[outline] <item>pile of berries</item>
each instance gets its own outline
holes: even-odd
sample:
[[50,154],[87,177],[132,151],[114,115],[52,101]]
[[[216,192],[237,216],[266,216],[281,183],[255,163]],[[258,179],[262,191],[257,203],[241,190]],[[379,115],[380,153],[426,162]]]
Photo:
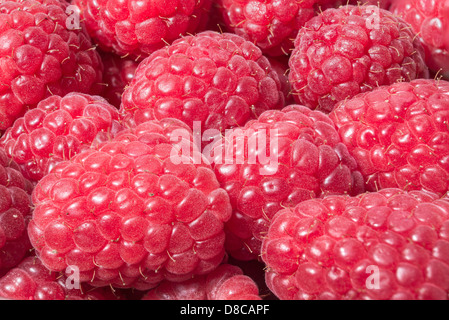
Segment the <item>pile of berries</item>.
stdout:
[[387,0],[362,2],[333,0],[298,1],[292,0],[120,0],[0,0],[0,299],[29,300],[449,300],[449,64],[448,1]]

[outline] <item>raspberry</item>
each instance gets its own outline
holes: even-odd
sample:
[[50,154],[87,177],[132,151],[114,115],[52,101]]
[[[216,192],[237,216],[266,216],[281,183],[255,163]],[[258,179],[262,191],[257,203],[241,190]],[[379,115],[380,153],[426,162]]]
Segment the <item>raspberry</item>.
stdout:
[[424,51],[420,42],[408,23],[386,10],[373,6],[354,6],[348,5],[337,9],[331,8],[326,10],[321,14],[309,20],[299,32],[295,41],[295,48],[292,53],[289,62],[290,69],[289,78],[295,101],[313,109],[318,109],[327,113],[331,111],[338,101],[350,98],[359,93],[369,91],[378,86],[391,84],[400,81],[408,81],[418,78],[428,78],[429,72],[424,62]]
[[339,103],[330,115],[336,126],[343,142],[356,160],[367,184],[366,189],[372,191],[392,187],[408,190],[424,189],[443,196],[449,189],[449,130],[447,124],[449,117],[449,82],[441,80],[417,79],[410,82],[400,83],[378,88],[370,92],[359,94],[347,101]]
[[449,25],[449,2],[440,0],[436,1],[397,0],[394,0],[390,9],[393,13],[401,17],[411,25],[413,30],[421,41],[425,50],[425,54],[426,62],[430,70],[436,73],[440,72],[447,79],[449,79],[449,37],[446,36]]
[[233,210],[232,218],[225,224],[227,234],[226,241],[226,249],[232,257],[242,260],[256,259],[260,251],[261,241],[268,228],[269,222],[275,213],[285,206],[293,206],[302,201],[330,194],[349,194],[353,195],[363,192],[364,182],[354,159],[341,141],[333,123],[328,116],[320,111],[297,105],[290,105],[281,110],[270,110],[265,112],[256,120],[249,121],[244,127],[233,130],[219,141],[204,148],[203,152],[206,157],[210,157],[213,163],[216,175],[222,187],[229,193]]
[[19,167],[15,162],[8,158],[6,152],[0,147],[0,276],[10,269],[16,266],[24,258],[31,246],[27,233],[27,226],[31,216],[31,200],[32,186],[31,182],[24,178]]
[[261,259],[247,261],[241,260],[236,259],[229,255],[227,262],[228,263],[238,267],[243,271],[243,274],[249,277],[254,281],[257,286],[259,290],[259,295],[262,300],[278,300],[271,291],[266,285],[265,278],[265,267],[266,269],[265,263],[262,262]]
[[256,117],[265,110],[282,108],[284,101],[278,76],[271,66],[268,60],[255,45],[234,34],[206,31],[193,36],[187,36],[175,41],[169,46],[155,52],[139,64],[133,79],[123,95],[121,110],[126,122],[138,124],[151,119],[176,118],[182,120],[192,128],[195,121],[200,122],[202,132],[208,129],[223,131],[227,128],[242,125],[248,120]]
[[101,94],[106,100],[117,108],[120,108],[122,94],[126,86],[130,83],[134,76],[137,67],[139,63],[136,60],[128,58],[124,58],[112,53],[100,51],[104,66],[104,81],[106,86]]
[[228,30],[233,32],[256,44],[266,55],[275,56],[289,55],[290,51],[293,47],[293,40],[297,34],[299,29],[310,19],[315,15],[315,0],[302,1],[300,2],[293,0],[272,0],[268,1],[256,0],[219,0],[218,5],[222,12],[223,19],[224,23]]
[[407,192],[399,189],[391,188],[352,197],[339,195],[305,201],[292,208],[283,209],[276,214],[271,223],[267,236],[263,241],[262,258],[267,266],[266,280],[269,288],[281,299],[373,299],[377,300],[400,299],[448,299],[449,285],[449,201],[429,192],[421,191]]
[[75,28],[65,26],[67,21],[71,21],[71,17],[65,12],[70,12],[69,3],[63,0],[20,0],[12,1],[0,0],[0,77],[1,81],[0,90],[0,130],[2,131],[11,126],[14,120],[23,115],[26,110],[34,107],[43,99],[54,94],[63,95],[75,91],[92,94],[96,94],[101,90],[102,74],[103,66],[99,55],[93,47],[90,37],[84,29],[84,23]]
[[12,300],[118,300],[120,296],[114,296],[109,288],[92,288],[86,284],[76,284],[79,288],[73,288],[70,286],[75,286],[71,279],[61,275],[55,272],[51,272],[43,266],[40,260],[34,256],[28,256],[18,266],[10,270],[4,276],[0,278],[0,298]]
[[148,55],[169,43],[182,36],[199,32],[205,29],[208,19],[208,14],[211,7],[211,0],[145,0],[141,1],[131,0],[122,1],[112,0],[102,0],[100,5],[96,0],[76,0],[72,2],[79,7],[81,17],[85,21],[87,30],[96,43],[105,51],[111,51],[119,55],[128,55],[139,59]]
[[[221,13],[223,23],[226,31],[235,33],[254,43],[261,48],[264,54],[271,56],[290,56],[291,51],[294,47],[294,41],[299,31],[306,23],[320,11],[332,7],[336,7],[342,4],[357,4],[356,0],[347,1],[325,0],[309,0],[305,1],[289,0],[218,0],[216,5]],[[380,7],[386,9],[389,5],[390,0],[382,0],[378,2]],[[377,0],[363,1],[377,5]]]
[[228,264],[222,264],[213,271],[206,275],[199,276],[185,281],[181,283],[176,283],[167,281],[163,281],[158,287],[150,290],[143,296],[141,300],[261,300],[257,284],[249,277],[243,274],[243,272],[239,267]]
[[27,111],[23,117],[16,119],[12,127],[8,128],[0,139],[0,147],[4,147],[9,157],[18,163],[24,176],[34,182],[40,181],[59,161],[67,160],[83,150],[95,147],[109,140],[118,132],[123,129],[119,121],[119,114],[117,109],[102,98],[98,96],[72,92],[63,97],[56,95],[47,98],[38,103],[37,107]]
[[324,8],[328,9],[326,8],[332,7],[337,8],[343,5],[360,5],[358,6],[374,5],[380,8],[384,9],[389,10],[393,1],[394,0],[365,0],[361,1],[361,0],[329,0],[323,0],[319,2],[326,5],[324,5]]
[[[62,271],[71,264],[80,268],[80,282],[88,282],[95,287],[108,286],[146,290],[154,287],[163,280],[182,281],[195,275],[206,274],[218,266],[225,256],[223,223],[232,215],[229,196],[219,185],[210,166],[203,161],[199,164],[193,161],[199,152],[194,150],[192,157],[179,155],[177,151],[191,146],[193,136],[187,125],[176,119],[166,119],[159,121],[150,121],[120,132],[113,140],[104,144],[97,150],[91,149],[78,154],[69,161],[60,162],[50,173],[37,183],[33,193],[34,212],[28,228],[30,239],[44,265],[52,271]],[[183,139],[172,139],[181,131],[185,133]]]

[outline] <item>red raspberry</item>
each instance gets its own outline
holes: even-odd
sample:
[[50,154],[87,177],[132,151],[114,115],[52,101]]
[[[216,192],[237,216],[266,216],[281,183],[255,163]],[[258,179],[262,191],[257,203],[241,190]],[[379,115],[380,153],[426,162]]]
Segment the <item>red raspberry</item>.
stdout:
[[425,50],[425,54],[426,62],[430,70],[436,73],[440,71],[445,78],[449,79],[449,38],[446,33],[449,27],[449,3],[443,0],[431,1],[403,0],[395,0],[392,4],[390,11],[399,16],[409,23],[417,34],[422,43]]
[[271,291],[267,286],[265,280],[265,271],[266,265],[260,259],[247,261],[241,260],[236,259],[229,255],[227,262],[228,263],[238,267],[243,271],[243,274],[249,277],[254,281],[257,286],[259,290],[259,295],[262,300],[277,300],[277,298]]
[[246,121],[269,109],[281,108],[284,103],[278,76],[271,66],[268,60],[255,45],[234,34],[206,31],[193,36],[187,36],[177,40],[165,48],[157,51],[139,64],[133,79],[123,96],[121,110],[127,122],[138,124],[150,119],[176,118],[182,120],[192,128],[194,121],[200,122],[202,131],[213,129],[223,131],[227,128],[243,125]]
[[133,78],[139,62],[133,59],[121,57],[113,53],[99,51],[104,65],[104,83],[105,87],[101,94],[107,101],[119,109],[120,107],[122,94],[126,86],[130,83]]
[[292,208],[283,209],[276,214],[271,223],[267,236],[263,241],[262,258],[267,266],[266,280],[269,288],[281,299],[373,299],[377,300],[398,299],[448,299],[449,285],[449,199],[440,199],[437,195],[421,191],[406,192],[399,189],[383,189],[378,192],[362,194],[356,197],[342,196],[330,196],[323,199],[314,199],[303,202]]
[[159,286],[147,292],[142,298],[142,300],[261,300],[257,284],[248,276],[244,275],[242,270],[236,266],[228,264],[222,264],[213,271],[206,275],[198,276],[180,283],[176,283],[167,281],[163,281]]
[[4,150],[0,147],[0,276],[10,269],[16,266],[24,258],[31,246],[27,233],[27,226],[31,216],[31,200],[32,186],[31,182],[24,178],[19,167],[14,161],[9,158]]
[[5,148],[8,156],[18,163],[24,176],[34,182],[40,181],[58,162],[69,159],[80,152],[110,140],[118,132],[123,129],[120,123],[118,110],[101,97],[78,93],[70,93],[63,97],[54,95],[39,102],[36,108],[27,111],[23,117],[16,119],[12,127],[8,128],[0,140],[0,147]]
[[0,0],[0,77],[1,81],[0,90],[0,130],[2,131],[11,126],[14,120],[23,115],[26,110],[34,107],[43,99],[54,94],[63,95],[75,91],[86,93],[95,94],[99,92],[101,87],[103,66],[99,55],[94,48],[91,41],[81,22],[78,26],[68,24],[74,20],[71,14],[69,3],[63,0],[18,0],[12,1]]
[[418,79],[410,82],[400,83],[378,88],[370,92],[360,94],[347,101],[339,103],[330,115],[336,126],[343,142],[356,160],[367,184],[367,190],[374,191],[379,189],[393,187],[407,190],[424,189],[442,195],[449,191],[449,129],[447,125],[449,118],[449,82],[441,80]]
[[132,0],[104,0],[100,2],[93,0],[74,0],[73,3],[79,7],[81,16],[85,21],[87,30],[96,43],[103,49],[121,55],[130,55],[134,58],[139,58],[147,56],[156,50],[182,36],[199,32],[205,29],[212,0],[144,0],[140,1]]
[[328,9],[318,16],[310,19],[299,32],[295,42],[295,48],[289,60],[290,71],[289,78],[295,100],[313,109],[317,108],[325,112],[330,112],[338,101],[352,97],[361,92],[369,91],[378,86],[391,84],[400,81],[408,81],[418,78],[427,78],[429,74],[428,69],[424,62],[424,52],[421,44],[408,23],[384,9],[380,9],[376,6],[353,6],[349,5],[334,9]]
[[[79,267],[82,282],[88,282],[95,286],[133,287],[141,291],[155,287],[161,280],[180,281],[185,280],[195,275],[206,274],[218,266],[225,256],[223,223],[229,219],[232,210],[226,190],[221,189],[212,169],[203,161],[197,165],[196,155],[201,155],[197,149],[191,157],[177,155],[178,149],[191,148],[193,138],[188,126],[176,119],[165,119],[160,121],[149,121],[131,129],[122,131],[110,142],[106,143],[98,150],[91,149],[78,154],[69,161],[60,162],[51,173],[38,182],[33,193],[34,212],[28,228],[30,239],[44,265],[51,270],[60,271],[71,265]],[[176,136],[182,131],[186,138],[179,140]]]
[[[304,1],[290,0],[218,0],[216,5],[221,13],[222,18],[225,29],[229,32],[233,32],[256,44],[266,54],[270,56],[290,56],[291,51],[294,47],[294,41],[300,28],[320,11],[332,7],[336,7],[342,4],[357,4],[357,0],[346,1],[330,0],[308,0]],[[389,5],[390,0],[380,0],[379,6],[386,9]],[[378,4],[377,0],[363,1],[374,4]]]
[[232,257],[242,260],[256,259],[259,254],[261,241],[268,228],[269,222],[275,213],[285,206],[293,206],[302,201],[330,194],[356,194],[364,191],[362,177],[358,171],[356,163],[340,139],[332,121],[325,113],[302,106],[292,105],[280,110],[265,111],[257,120],[251,120],[243,127],[232,131],[215,144],[205,147],[203,152],[207,158],[210,154],[218,180],[230,196],[233,209],[232,217],[225,225],[227,234],[226,248]]
[[275,56],[289,55],[293,45],[293,40],[296,36],[300,28],[310,19],[315,16],[316,4],[316,0],[308,0],[299,2],[295,0],[271,0],[267,1],[259,0],[218,0],[218,5],[221,11],[225,25],[229,31],[233,32],[256,44],[266,55]]
[[328,9],[326,8],[332,7],[337,8],[343,5],[357,5],[359,6],[374,5],[380,8],[389,10],[390,7],[393,0],[322,0],[318,2],[321,3],[321,7],[324,3],[324,8]]
[[109,288],[92,288],[86,284],[76,284],[78,287],[74,287],[75,281],[56,272],[51,272],[43,266],[40,260],[34,256],[26,257],[17,267],[10,270],[4,276],[0,278],[0,298],[12,300],[118,300],[120,296],[115,296]]

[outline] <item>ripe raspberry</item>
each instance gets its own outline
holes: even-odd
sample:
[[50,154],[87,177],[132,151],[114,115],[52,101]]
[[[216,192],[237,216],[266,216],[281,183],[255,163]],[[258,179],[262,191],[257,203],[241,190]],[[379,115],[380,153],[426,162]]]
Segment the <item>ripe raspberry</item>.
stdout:
[[106,85],[101,94],[106,100],[118,109],[120,108],[122,94],[126,86],[130,83],[134,76],[137,67],[139,63],[136,60],[128,58],[124,58],[112,53],[100,51],[100,53],[104,66],[104,84]]
[[318,16],[311,19],[306,24],[298,33],[295,43],[295,48],[289,60],[290,71],[289,78],[295,100],[313,109],[317,108],[325,112],[331,112],[336,102],[352,97],[361,92],[369,91],[378,86],[391,84],[403,80],[408,81],[418,78],[426,78],[430,75],[428,69],[423,60],[424,52],[421,44],[408,23],[386,10],[373,6],[353,6],[349,5],[334,9],[328,9]]
[[54,95],[39,102],[36,108],[27,111],[23,117],[16,119],[12,127],[8,128],[0,139],[0,147],[5,148],[8,156],[18,163],[24,176],[34,182],[40,181],[58,162],[69,159],[78,153],[86,149],[97,146],[111,139],[118,132],[123,129],[120,123],[118,110],[101,97],[78,93],[70,93],[63,97]]
[[32,183],[23,177],[18,166],[15,162],[8,158],[6,152],[0,147],[0,276],[10,269],[16,266],[24,258],[31,246],[27,233],[27,226],[31,216],[31,201]]
[[380,189],[393,187],[407,190],[424,189],[442,195],[449,191],[449,129],[447,125],[449,118],[449,82],[441,80],[418,79],[407,83],[399,83],[375,89],[371,92],[359,94],[352,99],[339,103],[330,115],[336,126],[343,142],[356,160],[367,184],[366,189],[372,191]]
[[293,40],[296,36],[300,28],[310,19],[314,16],[317,8],[315,0],[303,1],[299,2],[295,0],[272,0],[268,1],[256,0],[218,0],[218,5],[222,13],[224,23],[228,30],[233,32],[256,44],[266,54],[270,56],[276,56],[289,55],[293,45]]
[[243,272],[239,267],[228,264],[222,264],[207,275],[198,276],[180,283],[176,283],[167,281],[163,281],[159,286],[149,291],[143,296],[141,300],[261,300],[257,284],[249,277],[243,274]]
[[323,199],[314,199],[303,202],[294,207],[279,211],[272,220],[267,236],[263,241],[262,258],[267,265],[266,281],[269,288],[281,299],[374,299],[378,300],[397,299],[448,299],[449,283],[449,200],[440,199],[437,195],[422,191],[413,191],[408,193],[399,189],[383,189],[378,192],[362,194],[356,197],[342,196],[330,196]]
[[391,6],[393,0],[321,0],[320,3],[324,4],[324,8],[328,8],[332,7],[337,8],[343,5],[357,5],[359,6],[374,5],[380,8],[388,10]]
[[260,252],[261,241],[268,228],[269,222],[275,213],[285,206],[293,206],[302,201],[330,194],[356,194],[364,191],[362,177],[358,171],[356,163],[341,141],[331,119],[322,112],[297,105],[292,105],[280,110],[265,111],[258,119],[249,121],[244,127],[233,130],[210,148],[207,146],[203,151],[206,157],[211,157],[217,177],[222,187],[229,193],[233,209],[232,217],[225,225],[227,234],[226,241],[226,248],[229,254],[235,258],[242,260],[256,259]]
[[[69,161],[60,162],[51,173],[38,182],[33,193],[34,212],[28,228],[30,239],[44,265],[51,270],[60,271],[71,265],[79,267],[81,280],[95,286],[112,286],[145,290],[155,287],[161,280],[180,281],[185,280],[195,275],[206,274],[218,266],[224,258],[224,238],[223,223],[229,219],[232,210],[226,190],[221,189],[212,169],[203,161],[197,165],[196,155],[201,155],[197,149],[191,157],[178,155],[179,150],[192,147],[193,136],[186,124],[176,119],[165,119],[160,121],[149,121],[130,129],[122,131],[110,142],[104,144],[97,150],[91,149],[78,154]],[[177,136],[181,131],[186,138],[180,140]]]
[[260,259],[247,261],[241,260],[236,259],[229,255],[227,262],[228,263],[238,267],[243,271],[243,274],[249,277],[254,281],[257,286],[259,290],[259,295],[262,300],[277,300],[277,298],[271,291],[267,286],[265,280],[265,271],[266,265]]
[[120,296],[115,296],[109,288],[92,288],[86,284],[79,284],[79,288],[72,288],[67,285],[75,286],[71,279],[67,278],[56,272],[51,272],[43,266],[40,260],[34,256],[28,256],[18,266],[8,271],[8,273],[0,278],[0,298],[12,300],[118,300]]
[[94,94],[99,93],[102,80],[102,63],[99,55],[93,47],[90,39],[82,24],[76,28],[66,27],[66,22],[70,20],[69,11],[69,3],[63,0],[18,0],[12,1],[0,0],[0,116],[0,130],[2,131],[11,126],[14,120],[23,115],[26,110],[35,107],[38,102],[53,94],[62,95],[75,91]]
[[207,23],[209,11],[211,7],[211,0],[144,0],[140,1],[130,0],[121,1],[113,0],[104,0],[100,2],[93,0],[74,0],[73,3],[79,7],[81,17],[85,21],[87,30],[96,43],[105,51],[111,51],[119,55],[129,55],[135,58],[146,57],[154,51],[183,36],[203,31]]
[[192,128],[194,121],[200,122],[202,131],[213,129],[223,131],[227,128],[243,125],[246,121],[269,109],[281,108],[284,103],[278,76],[271,66],[268,60],[255,45],[234,34],[206,31],[193,36],[188,36],[174,41],[172,45],[157,51],[139,64],[132,82],[123,94],[121,110],[127,122],[138,124],[150,119],[176,118],[182,120]]
[[[264,54],[271,56],[290,56],[291,51],[294,47],[294,41],[299,31],[305,24],[309,20],[313,17],[320,11],[332,7],[336,7],[342,4],[357,4],[357,0],[346,1],[330,0],[309,0],[305,1],[289,0],[218,0],[216,5],[221,13],[222,20],[226,31],[235,33],[254,43],[261,48]],[[390,0],[380,0],[379,6],[386,9],[389,5]],[[377,5],[377,0],[363,1]]]
[[401,0],[394,0],[390,9],[393,13],[401,17],[411,25],[413,30],[421,41],[425,50],[425,54],[426,62],[430,70],[436,73],[441,69],[441,74],[447,79],[449,79],[449,38],[446,33],[449,27],[449,3],[443,0],[433,1]]

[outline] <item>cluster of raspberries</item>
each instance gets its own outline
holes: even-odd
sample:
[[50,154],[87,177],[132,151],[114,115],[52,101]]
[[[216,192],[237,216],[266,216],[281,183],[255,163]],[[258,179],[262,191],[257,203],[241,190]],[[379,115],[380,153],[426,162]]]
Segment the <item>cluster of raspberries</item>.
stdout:
[[0,0],[0,299],[15,300],[449,300],[449,8],[448,1],[388,0],[379,1],[293,0]]

